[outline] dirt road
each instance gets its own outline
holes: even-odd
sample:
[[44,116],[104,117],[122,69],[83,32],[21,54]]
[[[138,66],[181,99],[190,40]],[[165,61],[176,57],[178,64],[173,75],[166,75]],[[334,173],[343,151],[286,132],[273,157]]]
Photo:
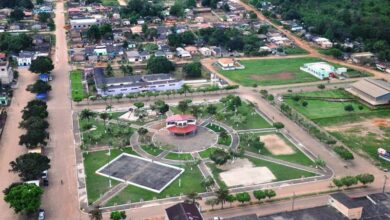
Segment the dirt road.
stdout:
[[[10,168],[9,163],[14,160],[18,156],[27,152],[26,148],[23,146],[19,146],[19,136],[25,132],[18,128],[21,120],[21,110],[26,106],[27,102],[33,99],[33,94],[27,91],[26,90],[27,85],[32,84],[37,77],[35,74],[31,73],[26,69],[19,69],[20,76],[18,82],[18,88],[14,92],[14,96],[11,105],[7,110],[8,115],[3,134],[0,141],[0,189],[1,191],[7,187],[13,182],[17,182],[21,180],[16,174],[8,172]],[[0,219],[17,219],[20,217],[14,214],[13,209],[10,209],[8,204],[4,202],[3,193],[0,191]]]

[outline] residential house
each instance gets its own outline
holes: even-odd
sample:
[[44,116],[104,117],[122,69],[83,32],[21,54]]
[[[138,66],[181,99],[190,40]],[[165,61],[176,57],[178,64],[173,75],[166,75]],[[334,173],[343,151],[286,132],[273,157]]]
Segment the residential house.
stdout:
[[138,51],[134,50],[130,51],[125,52],[127,60],[132,63],[141,61],[140,55]]
[[333,44],[329,39],[321,37],[316,37],[318,38],[315,38],[312,40],[322,48],[326,49],[328,48],[332,48],[333,46]]
[[211,52],[212,53],[210,49],[206,47],[201,47],[203,48],[199,48],[199,52],[204,56],[209,57],[207,56],[211,56]]
[[18,66],[30,66],[33,59],[34,59],[35,55],[35,53],[30,51],[20,51],[20,52],[17,57],[17,60]]
[[369,62],[372,62],[374,57],[374,54],[370,52],[363,52],[359,53],[355,53],[351,54],[350,58],[353,63],[361,64],[365,64]]
[[180,58],[188,59],[192,58],[191,54],[187,51],[180,47],[179,47],[177,48],[176,49],[176,56]]
[[219,67],[223,70],[229,70],[244,69],[245,67],[237,61],[231,58],[220,58],[222,59],[218,59],[217,63]]
[[198,52],[198,48],[194,46],[188,46],[184,48],[185,50],[189,52],[192,56],[197,54]]
[[13,79],[13,71],[11,66],[10,66],[8,61],[0,61],[0,80],[3,85],[7,85],[11,83],[12,83]]

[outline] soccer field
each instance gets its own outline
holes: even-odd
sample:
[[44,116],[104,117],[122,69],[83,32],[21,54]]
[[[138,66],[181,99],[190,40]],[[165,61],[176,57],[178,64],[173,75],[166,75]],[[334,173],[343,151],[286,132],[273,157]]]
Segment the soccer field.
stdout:
[[322,61],[318,59],[310,57],[306,57],[304,58],[276,59],[262,60],[244,60],[239,62],[245,66],[245,69],[239,70],[220,70],[220,73],[232,80],[244,86],[251,86],[256,83],[258,85],[266,86],[273,85],[277,85],[309,82],[318,81],[319,79],[307,73],[300,70],[301,66],[306,63]]

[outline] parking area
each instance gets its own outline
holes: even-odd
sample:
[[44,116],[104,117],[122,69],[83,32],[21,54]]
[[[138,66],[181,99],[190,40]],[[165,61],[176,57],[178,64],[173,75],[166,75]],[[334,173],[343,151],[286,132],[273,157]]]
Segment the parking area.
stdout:
[[126,182],[132,185],[139,187],[158,193],[162,191],[179,176],[184,170],[184,169],[166,164],[165,164],[136,156],[124,153],[123,153],[96,171],[96,173],[105,176],[122,182]]

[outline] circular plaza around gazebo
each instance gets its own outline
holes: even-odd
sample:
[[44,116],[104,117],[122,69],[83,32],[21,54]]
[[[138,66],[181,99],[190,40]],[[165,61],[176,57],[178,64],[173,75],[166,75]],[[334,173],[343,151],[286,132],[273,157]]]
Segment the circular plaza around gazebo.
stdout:
[[166,118],[166,126],[155,132],[152,138],[153,143],[157,146],[173,152],[190,152],[201,151],[215,145],[218,140],[218,135],[213,131],[207,128],[202,126],[198,126],[195,117],[188,115],[174,115]]

